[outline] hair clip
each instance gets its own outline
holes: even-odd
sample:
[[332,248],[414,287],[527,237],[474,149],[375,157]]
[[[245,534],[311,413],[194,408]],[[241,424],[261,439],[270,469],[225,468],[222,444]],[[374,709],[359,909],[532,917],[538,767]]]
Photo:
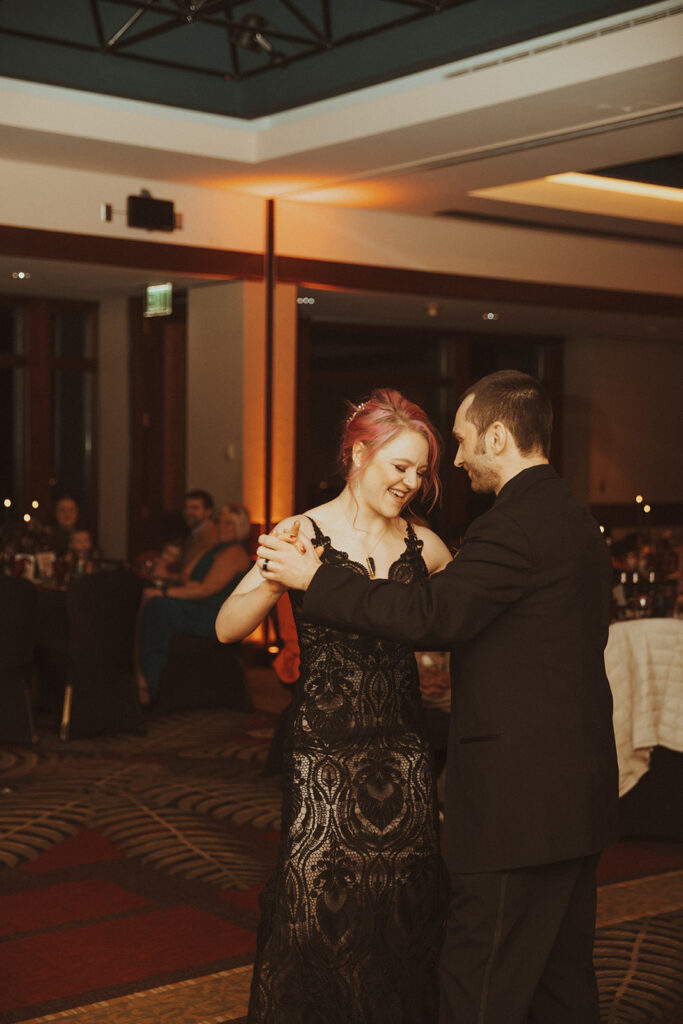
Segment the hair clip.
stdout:
[[356,406],[351,414],[347,419],[346,423],[347,427],[354,419],[365,407],[367,403],[363,402]]

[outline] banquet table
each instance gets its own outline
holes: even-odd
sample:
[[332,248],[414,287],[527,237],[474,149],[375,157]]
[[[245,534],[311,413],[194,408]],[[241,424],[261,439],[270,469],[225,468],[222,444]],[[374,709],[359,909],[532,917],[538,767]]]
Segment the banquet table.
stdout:
[[613,720],[619,766],[619,792],[622,797],[630,791],[649,770],[652,751],[657,747],[683,753],[683,620],[674,618],[644,618],[612,623],[605,655],[605,664],[614,702]]

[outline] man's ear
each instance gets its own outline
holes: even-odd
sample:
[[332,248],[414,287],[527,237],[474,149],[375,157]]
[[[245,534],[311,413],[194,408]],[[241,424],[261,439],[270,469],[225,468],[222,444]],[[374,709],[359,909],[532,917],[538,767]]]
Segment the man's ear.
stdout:
[[495,421],[489,428],[487,433],[491,450],[493,454],[498,455],[502,453],[508,443],[509,437],[508,432],[504,424],[499,421]]

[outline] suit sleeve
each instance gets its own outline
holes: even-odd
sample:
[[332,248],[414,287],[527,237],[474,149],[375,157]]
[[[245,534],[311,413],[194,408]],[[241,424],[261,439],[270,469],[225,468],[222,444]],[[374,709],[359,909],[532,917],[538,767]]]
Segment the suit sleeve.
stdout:
[[458,556],[441,572],[416,584],[405,584],[381,580],[372,581],[344,567],[324,565],[317,572],[304,596],[303,609],[305,616],[313,621],[351,632],[374,635],[410,645],[438,649],[469,639],[487,626],[508,606],[521,598],[530,587],[532,571],[528,540],[516,523],[503,515],[488,513],[469,528]]

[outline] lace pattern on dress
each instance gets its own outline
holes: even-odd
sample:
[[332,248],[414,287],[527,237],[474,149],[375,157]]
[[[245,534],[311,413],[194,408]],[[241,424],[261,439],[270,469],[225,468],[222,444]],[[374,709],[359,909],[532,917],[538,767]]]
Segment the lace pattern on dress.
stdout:
[[[250,1024],[436,1024],[438,991],[436,971],[446,904],[446,876],[439,853],[439,832],[431,754],[422,729],[418,674],[414,654],[408,646],[316,625],[302,617],[300,593],[290,594],[301,650],[301,673],[290,712],[291,729],[286,743],[282,835],[277,867],[261,897],[262,914],[249,1014]],[[407,584],[427,575],[420,541],[408,523],[404,550],[389,569],[389,579]],[[337,549],[312,519],[314,545],[323,548],[322,561],[368,575],[365,567]]]

